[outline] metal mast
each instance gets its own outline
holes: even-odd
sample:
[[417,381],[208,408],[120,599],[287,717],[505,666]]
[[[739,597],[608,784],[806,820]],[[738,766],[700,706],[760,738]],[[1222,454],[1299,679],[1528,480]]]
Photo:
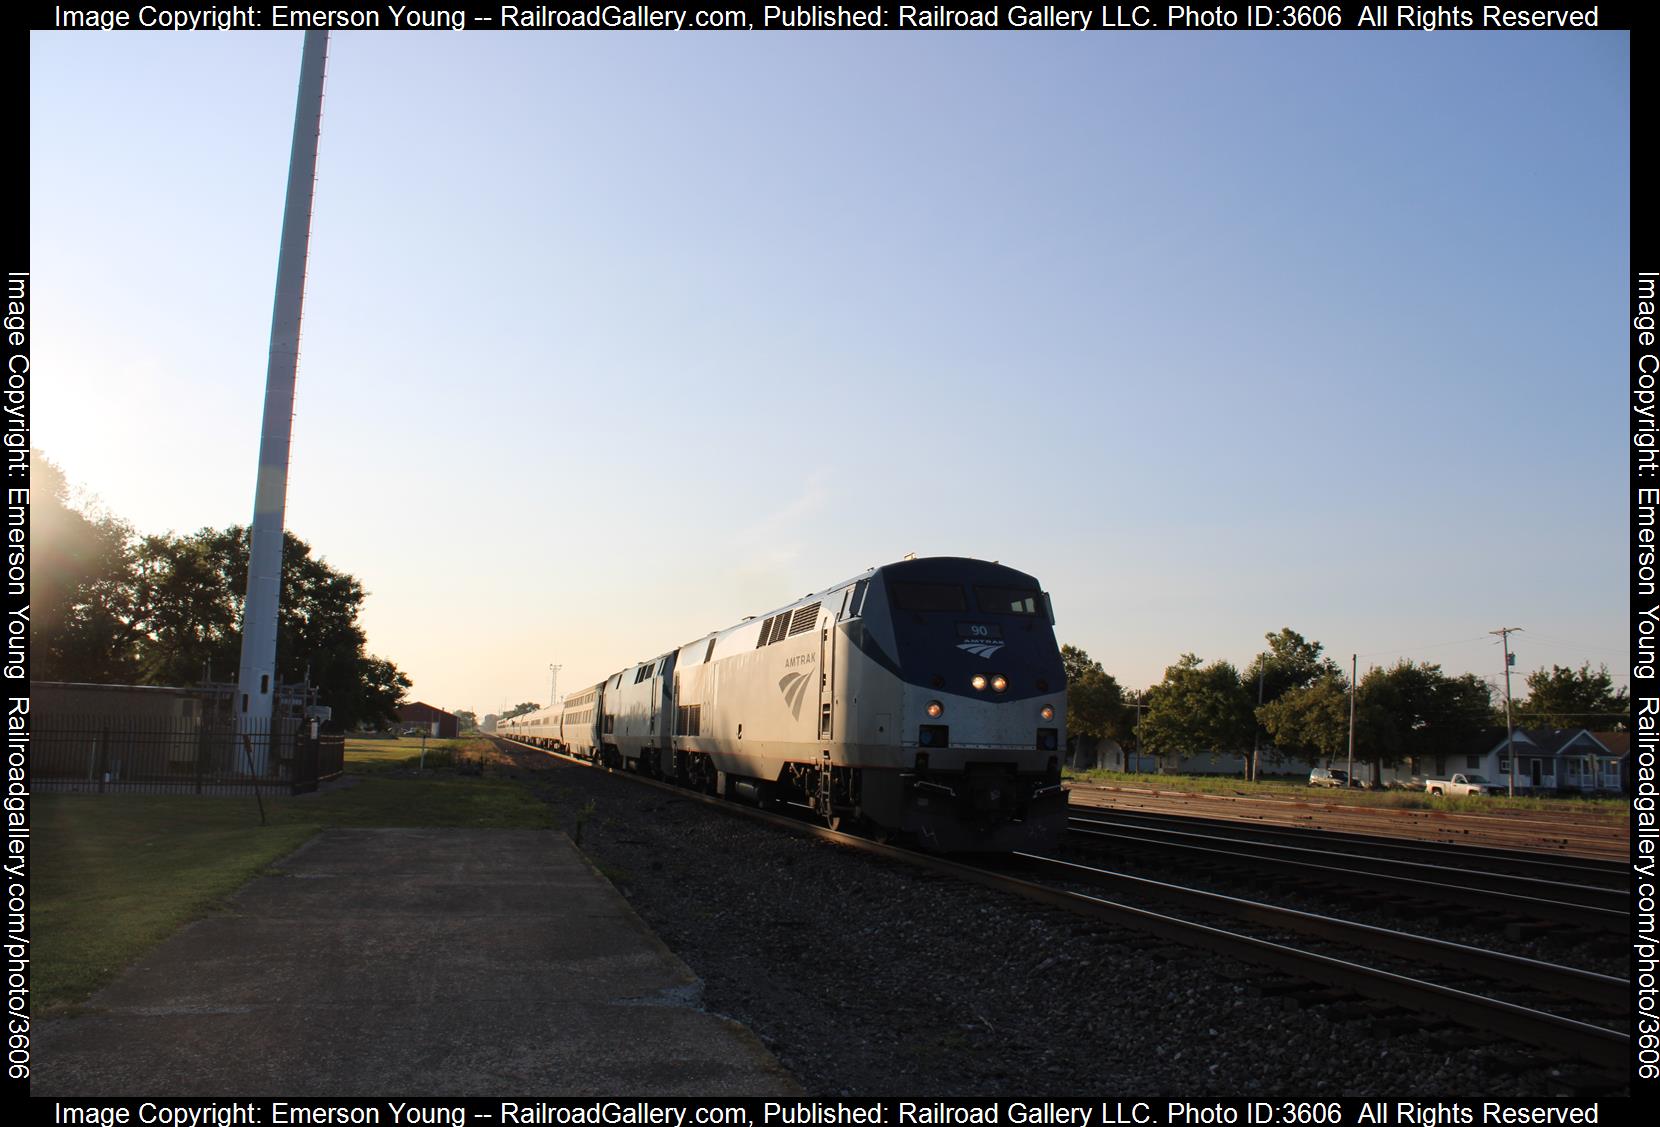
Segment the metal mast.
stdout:
[[239,726],[245,733],[264,728],[272,719],[276,675],[275,664],[286,494],[296,370],[327,49],[327,31],[305,32],[279,254],[251,540],[238,689]]

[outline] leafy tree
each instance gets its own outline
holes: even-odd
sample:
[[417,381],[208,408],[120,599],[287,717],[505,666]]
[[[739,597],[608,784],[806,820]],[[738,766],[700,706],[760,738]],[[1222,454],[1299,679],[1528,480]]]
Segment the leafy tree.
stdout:
[[1129,730],[1125,720],[1124,693],[1117,681],[1081,649],[1066,644],[1062,649],[1062,659],[1067,675],[1067,722],[1069,750],[1075,764],[1096,763],[1099,740],[1126,736]]
[[[180,685],[215,679],[227,682],[236,674],[240,660],[241,600],[246,589],[232,586],[236,575],[246,576],[246,546],[233,534],[204,529],[194,536],[153,535],[145,537],[136,550],[137,575],[134,603],[140,609],[138,655],[141,677],[145,683]],[[240,546],[243,552],[240,562],[234,557]]]
[[68,483],[60,468],[39,452],[30,452],[30,675],[39,680],[114,682],[131,681],[137,672],[132,652],[135,635],[131,586],[133,563],[129,545],[133,534],[127,525],[109,516],[89,515],[70,505]]
[[1338,758],[1346,754],[1349,735],[1349,680],[1337,669],[1325,671],[1312,683],[1292,688],[1256,710],[1256,716],[1277,748],[1309,760]]
[[476,714],[469,710],[457,710],[452,714],[457,718],[458,731],[464,732],[477,729],[479,725],[479,720]]
[[1322,657],[1322,643],[1306,640],[1298,633],[1286,627],[1276,632],[1265,635],[1270,649],[1258,654],[1241,674],[1242,681],[1254,696],[1260,676],[1264,703],[1276,700],[1291,690],[1311,685],[1324,675],[1341,671],[1329,657]]
[[[1330,657],[1322,657],[1322,644],[1309,641],[1288,627],[1265,636],[1270,648],[1258,654],[1242,673],[1242,682],[1248,694],[1258,703],[1253,746],[1264,740],[1277,745],[1278,741],[1268,729],[1261,709],[1280,700],[1288,693],[1311,686],[1324,677],[1341,673]],[[1256,775],[1256,765],[1253,761],[1251,774]]]
[[1473,673],[1449,678],[1437,664],[1402,660],[1392,667],[1371,669],[1360,681],[1356,727],[1356,755],[1377,766],[1412,761],[1421,772],[1424,762],[1467,753],[1480,742],[1481,732],[1491,724],[1490,687]]
[[501,714],[498,720],[505,720],[534,711],[542,707],[538,702],[528,701],[519,704]]
[[[65,475],[48,458],[31,455],[31,673],[42,680],[189,685],[208,677],[228,681],[240,663],[241,614],[248,566],[248,536],[246,528],[204,529],[191,536],[148,536],[138,540],[124,522],[71,508]],[[366,636],[356,620],[366,592],[358,580],[312,557],[310,546],[285,532],[277,656],[278,683],[296,683],[308,677],[333,713],[333,723],[345,727],[390,721],[410,681],[393,664],[365,653]]]
[[1627,689],[1623,687],[1615,691],[1606,664],[1592,672],[1587,661],[1578,669],[1553,665],[1549,671],[1539,669],[1527,675],[1527,697],[1513,708],[1512,715],[1518,726],[1561,728],[1613,728],[1626,726],[1630,719],[1630,703]]
[[1100,663],[1090,658],[1085,650],[1064,643],[1061,648],[1061,657],[1063,668],[1069,688],[1075,682],[1091,671],[1104,672]]
[[354,664],[342,653],[334,655],[336,683],[332,690],[313,672],[312,683],[318,686],[320,699],[334,709],[332,723],[341,726],[385,725],[395,721],[397,708],[404,700],[413,682],[390,661],[363,653],[360,647],[355,664],[355,677],[351,673]]
[[1253,728],[1252,703],[1234,666],[1221,660],[1202,667],[1197,656],[1188,652],[1166,670],[1164,681],[1148,690],[1147,711],[1140,721],[1138,737],[1163,763],[1164,757],[1208,751],[1212,753],[1234,752],[1249,743]]
[[[134,603],[139,609],[138,662],[142,679],[148,683],[189,684],[210,675],[225,680],[240,664],[241,618],[248,566],[248,529],[236,525],[225,530],[203,529],[191,536],[147,536],[137,550],[138,574]],[[366,653],[366,635],[356,620],[366,593],[359,581],[312,556],[309,544],[285,531],[276,659],[277,682],[292,684],[308,679],[319,691],[319,699],[333,710],[332,724],[345,728],[390,723],[411,681],[391,663]]]

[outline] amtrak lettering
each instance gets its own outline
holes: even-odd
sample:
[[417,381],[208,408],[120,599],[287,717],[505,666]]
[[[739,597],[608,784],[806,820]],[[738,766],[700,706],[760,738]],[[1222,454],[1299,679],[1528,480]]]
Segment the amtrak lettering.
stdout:
[[786,668],[793,667],[799,665],[813,663],[816,659],[814,652],[808,652],[791,657],[784,662]]

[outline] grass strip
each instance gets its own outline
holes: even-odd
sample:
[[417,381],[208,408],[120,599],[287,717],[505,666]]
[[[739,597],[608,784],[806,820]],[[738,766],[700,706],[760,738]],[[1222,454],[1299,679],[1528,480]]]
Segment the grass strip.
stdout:
[[1120,787],[1335,802],[1355,806],[1485,813],[1544,811],[1629,819],[1629,802],[1621,796],[1548,797],[1528,796],[1432,796],[1420,791],[1323,788],[1307,786],[1306,776],[1262,779],[1252,783],[1232,776],[1132,773],[1093,769],[1078,771],[1067,769],[1062,776],[1069,781]]
[[261,826],[254,796],[42,794],[32,801],[34,852],[31,868],[32,993],[36,1015],[80,1003],[181,925],[225,908],[230,894],[324,827],[550,828],[552,810],[518,783],[436,764],[434,750],[474,767],[488,748],[463,741],[428,741],[427,769],[415,771],[408,747],[381,746],[361,755],[348,745],[346,778],[313,795],[264,795],[268,825]]

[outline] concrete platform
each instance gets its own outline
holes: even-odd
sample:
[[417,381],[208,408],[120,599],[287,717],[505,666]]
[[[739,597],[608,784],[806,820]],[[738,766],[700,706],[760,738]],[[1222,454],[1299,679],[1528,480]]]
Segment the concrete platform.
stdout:
[[325,831],[234,896],[230,912],[194,922],[151,952],[76,1014],[36,1025],[34,1095],[278,1095],[792,1095],[801,1088],[745,1027],[700,1009],[701,982],[654,935],[562,833],[535,830],[337,829]]

